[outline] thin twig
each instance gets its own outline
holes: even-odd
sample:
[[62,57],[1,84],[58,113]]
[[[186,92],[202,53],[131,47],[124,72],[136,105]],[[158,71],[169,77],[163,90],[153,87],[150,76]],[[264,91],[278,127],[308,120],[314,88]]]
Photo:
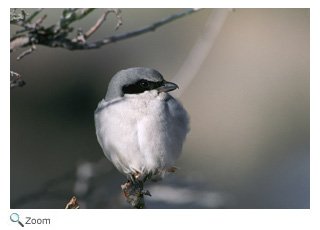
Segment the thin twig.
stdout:
[[120,15],[121,11],[120,9],[114,9],[114,14],[115,12],[118,21],[117,24],[114,29],[115,31],[119,29],[119,28],[122,24],[122,22],[121,13]]
[[74,195],[66,206],[65,209],[79,209],[80,207],[75,196]]
[[94,32],[98,30],[98,29],[105,20],[107,15],[109,11],[105,11],[102,16],[101,16],[93,27],[92,27],[85,33],[85,37],[86,39],[90,37]]
[[118,19],[118,22],[115,28],[116,31],[122,23],[121,17],[120,14],[120,10],[116,9],[107,9],[98,20],[95,25],[88,30],[85,34],[85,39],[89,38],[95,31],[97,31],[102,24],[105,20],[107,16],[110,12],[114,12],[116,15]]
[[48,16],[46,15],[44,15],[41,17],[34,23],[35,27],[40,24],[41,24],[43,20]]
[[92,8],[84,8],[82,9],[70,9],[64,10],[63,15],[65,17],[61,18],[61,19],[59,23],[59,27],[62,29],[67,29],[70,24],[77,20],[79,20],[83,18],[96,9]]
[[106,38],[100,41],[94,42],[87,45],[87,49],[99,48],[104,45],[118,41],[140,35],[144,33],[154,31],[158,28],[164,25],[180,18],[187,15],[191,14],[200,10],[199,8],[192,8],[173,15],[166,18],[164,18],[148,26],[129,32],[117,35],[114,35]]
[[44,8],[40,8],[38,9],[29,16],[24,22],[27,23],[31,22],[33,18],[37,16],[43,9]]
[[36,46],[33,44],[31,45],[33,46],[29,49],[25,51],[17,57],[17,60],[20,60],[25,56],[29,54],[30,54],[36,50]]
[[13,71],[10,71],[11,78],[12,77],[20,77],[22,76],[18,73]]
[[24,23],[26,15],[27,15],[25,11],[22,8],[21,10],[21,14],[16,14],[16,9],[14,8],[11,14],[12,18],[11,20],[10,18],[10,23],[15,24],[19,24],[20,22]]
[[10,71],[10,76],[14,78],[11,80],[10,81],[10,88],[19,87],[21,87],[25,85],[25,82],[21,79],[21,75],[20,74],[13,71]]

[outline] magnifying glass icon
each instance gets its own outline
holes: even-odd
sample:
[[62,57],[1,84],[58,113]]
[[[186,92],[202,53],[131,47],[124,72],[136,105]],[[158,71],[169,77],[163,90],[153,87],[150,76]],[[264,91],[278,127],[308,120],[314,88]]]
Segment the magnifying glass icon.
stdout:
[[19,215],[16,213],[12,213],[10,216],[10,220],[13,222],[18,222],[23,228],[24,226],[19,220]]

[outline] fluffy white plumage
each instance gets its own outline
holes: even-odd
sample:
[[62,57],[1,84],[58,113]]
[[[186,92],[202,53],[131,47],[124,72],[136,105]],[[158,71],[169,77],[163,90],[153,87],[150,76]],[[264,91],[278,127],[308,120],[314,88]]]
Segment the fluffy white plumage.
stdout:
[[157,71],[147,68],[140,67],[124,70],[115,75],[109,85],[108,93],[111,87],[118,87],[118,89],[112,88],[112,95],[108,94],[98,105],[95,115],[95,121],[97,138],[106,156],[120,172],[126,175],[132,175],[136,173],[157,175],[161,175],[175,166],[175,162],[180,155],[182,150],[182,146],[189,128],[189,119],[187,113],[179,102],[166,92],[162,85],[158,87],[158,85],[143,92],[126,94],[117,91],[123,90],[123,86],[133,84],[143,79],[153,82],[162,82],[167,83]]

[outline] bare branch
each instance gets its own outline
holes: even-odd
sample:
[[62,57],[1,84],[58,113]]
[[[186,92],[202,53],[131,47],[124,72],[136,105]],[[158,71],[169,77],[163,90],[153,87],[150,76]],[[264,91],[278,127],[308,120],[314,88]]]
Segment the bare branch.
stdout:
[[84,43],[82,44],[86,43],[86,39],[84,34],[83,33],[82,29],[80,28],[79,27],[77,35],[73,40],[72,38],[72,42],[73,42]]
[[[83,18],[95,10],[87,7],[83,9],[71,8],[63,10],[62,16],[58,23],[45,28],[41,23],[47,18],[46,14],[35,20],[34,20],[38,14],[43,10],[40,8],[27,17],[28,14],[23,10],[18,14],[14,8],[11,14],[10,23],[23,27],[19,30],[10,38],[10,52],[22,47],[31,47],[16,57],[19,60],[35,51],[38,45],[42,45],[50,47],[59,47],[71,50],[76,50],[97,49],[105,45],[153,31],[162,26],[173,21],[200,10],[199,8],[194,8],[183,11],[162,19],[152,24],[133,31],[107,37],[101,40],[89,43],[87,41],[88,38],[99,29],[102,24],[106,19],[107,15],[112,12],[116,15],[117,19],[115,30],[119,28],[122,23],[122,21],[119,9],[107,9],[92,27],[84,34],[81,28],[79,29],[76,37],[72,39],[68,38],[68,34],[74,30],[70,25],[72,23]],[[19,77],[14,78],[16,79],[10,81],[11,88],[25,85],[24,81]]]
[[[200,10],[201,9],[196,8],[192,8],[162,19],[148,26],[129,32],[117,35],[110,36],[98,41],[90,43],[83,42],[83,39],[68,39],[67,36],[70,31],[72,31],[72,28],[68,28],[69,24],[84,17],[88,14],[94,10],[92,9],[85,9],[81,10],[75,9],[68,9],[63,11],[63,17],[57,25],[46,28],[37,28],[33,27],[34,30],[30,31],[28,35],[32,37],[38,42],[35,43],[51,47],[60,47],[71,50],[92,49],[97,49],[107,44],[126,39],[143,34],[148,32],[153,31],[160,27],[164,25],[187,15],[191,14]],[[84,35],[84,38],[91,36],[99,27],[105,19],[108,11],[106,11],[93,27]],[[115,29],[117,29],[122,23],[120,14],[120,10],[109,10],[109,12],[114,12],[118,18],[118,22]],[[24,24],[24,28],[32,28],[32,25],[28,24]],[[29,43],[24,43],[24,46],[32,45],[30,37]],[[11,44],[11,50],[17,48]],[[14,39],[11,43],[18,44],[20,43],[14,43]]]
[[47,17],[47,15],[43,15],[42,17],[37,20],[34,24],[34,25],[38,26],[37,25],[41,24],[43,20]]
[[20,74],[13,71],[10,71],[10,76],[14,79],[10,80],[10,88],[19,87],[21,87],[25,85],[25,82],[21,79],[21,75]]
[[17,60],[20,60],[25,56],[29,54],[30,54],[36,50],[36,46],[33,44],[35,43],[33,43],[31,48],[25,51],[17,57]]
[[118,20],[117,24],[114,29],[115,31],[119,29],[119,28],[122,24],[122,19],[120,13],[121,12],[120,9],[114,9],[114,13],[115,13]]
[[21,13],[20,14],[16,14],[16,9],[13,9],[12,13],[11,14],[12,19],[10,19],[10,23],[14,24],[18,24],[19,22],[24,21],[27,14],[26,13],[23,9],[21,9]]
[[90,37],[94,32],[98,30],[98,29],[105,20],[107,15],[109,12],[110,11],[105,11],[102,16],[101,16],[93,27],[92,27],[86,32],[85,37],[86,39]]
[[122,23],[120,12],[120,10],[118,9],[107,9],[103,14],[98,20],[95,25],[88,30],[85,35],[85,39],[89,38],[94,32],[98,30],[101,25],[105,20],[107,16],[110,12],[114,12],[116,15],[118,19],[118,22],[115,28],[116,31],[120,26]]
[[144,195],[148,195],[151,196],[150,192],[148,190],[144,190],[143,188],[144,186],[144,182],[149,179],[149,176],[142,175],[140,174],[136,174],[133,179],[132,177],[128,182],[123,185],[120,186],[123,191],[127,201],[134,209],[145,209],[146,207],[144,199]]
[[59,23],[59,27],[62,29],[67,29],[69,25],[73,22],[77,20],[79,20],[83,18],[89,14],[89,13],[93,12],[94,8],[85,8],[83,9],[68,9],[64,10],[63,15]]
[[85,49],[92,49],[99,48],[104,45],[118,41],[140,35],[141,34],[152,31],[156,30],[157,28],[173,21],[187,15],[191,14],[200,10],[199,8],[192,8],[173,15],[169,17],[162,19],[161,20],[150,25],[130,32],[112,36],[106,38],[100,41],[98,41],[88,44],[87,45]]
[[66,206],[65,209],[79,209],[80,207],[75,196],[74,195]]
[[33,18],[37,16],[43,9],[44,8],[40,8],[38,9],[29,16],[24,22],[27,23],[31,22]]

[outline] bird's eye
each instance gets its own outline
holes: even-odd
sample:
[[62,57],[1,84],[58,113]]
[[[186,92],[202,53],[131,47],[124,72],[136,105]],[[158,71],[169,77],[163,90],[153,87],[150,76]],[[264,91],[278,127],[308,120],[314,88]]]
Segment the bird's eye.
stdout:
[[140,86],[144,88],[150,87],[149,86],[149,82],[144,80],[140,82]]

